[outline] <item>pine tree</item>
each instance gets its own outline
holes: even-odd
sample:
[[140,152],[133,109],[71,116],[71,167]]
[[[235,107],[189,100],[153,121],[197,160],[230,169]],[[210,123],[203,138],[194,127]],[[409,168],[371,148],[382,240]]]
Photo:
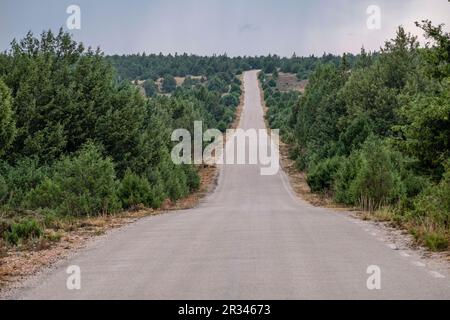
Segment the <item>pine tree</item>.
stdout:
[[13,118],[12,104],[12,100],[9,89],[4,83],[0,78],[0,157],[7,151],[11,144],[14,138],[16,130],[15,126],[15,122]]

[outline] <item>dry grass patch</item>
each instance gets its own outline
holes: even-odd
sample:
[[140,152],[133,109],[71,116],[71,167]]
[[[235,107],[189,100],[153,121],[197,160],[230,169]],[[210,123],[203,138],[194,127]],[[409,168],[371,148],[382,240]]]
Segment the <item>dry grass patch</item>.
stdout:
[[277,83],[277,89],[281,91],[282,92],[295,91],[304,92],[306,87],[308,83],[308,80],[298,80],[297,76],[296,74],[288,73],[284,73],[280,72],[278,76]]

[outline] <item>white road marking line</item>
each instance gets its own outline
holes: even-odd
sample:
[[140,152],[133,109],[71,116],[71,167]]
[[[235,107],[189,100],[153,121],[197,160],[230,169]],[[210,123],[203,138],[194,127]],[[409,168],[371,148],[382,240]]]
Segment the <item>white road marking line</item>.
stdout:
[[398,247],[394,244],[387,244],[388,247],[393,250],[398,250]]
[[408,253],[401,251],[398,253],[403,257],[410,257],[410,255]]
[[412,264],[419,267],[424,267],[427,266],[423,263],[419,261],[413,261]]
[[428,272],[431,273],[429,274],[436,278],[445,278],[445,276],[440,273],[436,271],[432,271]]

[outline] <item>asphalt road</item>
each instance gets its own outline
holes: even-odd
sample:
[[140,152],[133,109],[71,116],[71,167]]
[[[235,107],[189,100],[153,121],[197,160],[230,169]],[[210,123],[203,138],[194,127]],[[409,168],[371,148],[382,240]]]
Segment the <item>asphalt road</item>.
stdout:
[[[96,242],[19,292],[15,298],[32,299],[401,299],[408,298],[417,299],[450,299],[450,283],[447,277],[433,270],[402,250],[395,250],[376,237],[377,231],[370,229],[342,213],[311,206],[294,197],[283,171],[273,176],[260,176],[260,165],[221,165],[218,187],[197,208],[146,218],[112,233]],[[265,128],[256,73],[252,71],[245,73],[245,105],[241,121],[241,128]],[[78,265],[81,271],[81,290],[68,290],[66,268],[70,265]],[[369,290],[366,283],[369,276],[366,269],[373,264],[380,268],[381,289]]]

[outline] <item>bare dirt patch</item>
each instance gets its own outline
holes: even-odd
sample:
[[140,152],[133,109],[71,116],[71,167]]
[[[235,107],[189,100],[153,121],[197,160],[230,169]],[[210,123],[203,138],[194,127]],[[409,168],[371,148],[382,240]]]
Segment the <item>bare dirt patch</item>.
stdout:
[[296,74],[288,73],[282,73],[280,72],[278,76],[277,83],[277,89],[282,92],[294,91],[298,91],[303,93],[308,83],[308,80],[298,80],[298,79]]
[[80,219],[69,226],[75,230],[69,231],[61,230],[61,240],[57,242],[48,242],[45,240],[36,240],[36,243],[29,244],[25,247],[11,248],[4,247],[6,251],[6,255],[0,260],[0,291],[17,281],[34,274],[42,268],[50,265],[67,256],[72,251],[83,247],[86,242],[93,237],[104,233],[108,230],[113,229],[134,221],[139,218],[147,215],[156,214],[150,210],[142,210],[134,212],[127,212],[115,215],[104,216]]

